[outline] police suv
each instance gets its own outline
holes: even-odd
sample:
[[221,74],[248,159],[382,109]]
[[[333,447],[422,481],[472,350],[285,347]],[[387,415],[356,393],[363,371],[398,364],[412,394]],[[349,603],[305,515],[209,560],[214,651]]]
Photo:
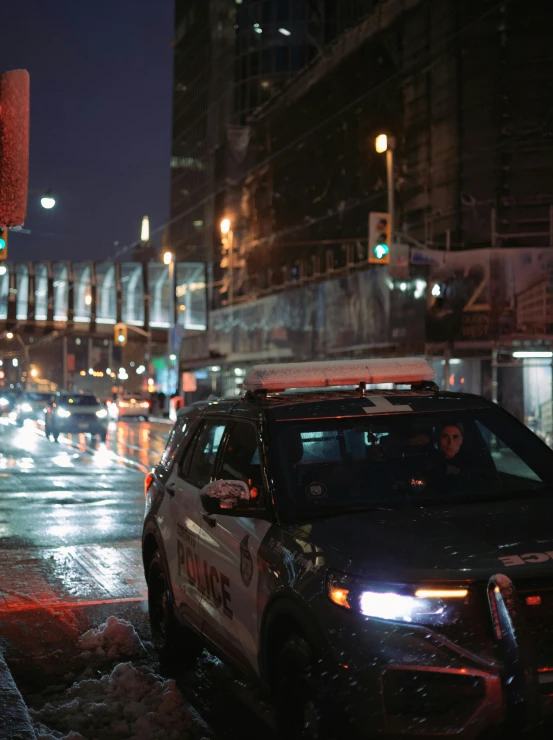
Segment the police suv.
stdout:
[[408,359],[256,366],[245,376],[245,396],[181,409],[159,466],[147,477],[143,548],[152,632],[157,648],[168,656],[178,640],[191,647],[200,640],[258,681],[272,696],[280,732],[290,737],[415,736],[518,737],[546,724],[553,697],[553,452],[518,420],[479,396],[438,391],[426,360]]

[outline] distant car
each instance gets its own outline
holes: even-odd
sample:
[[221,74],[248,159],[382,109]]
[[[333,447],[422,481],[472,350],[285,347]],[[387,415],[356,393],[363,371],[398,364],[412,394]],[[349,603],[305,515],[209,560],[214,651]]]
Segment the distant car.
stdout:
[[21,427],[26,419],[38,420],[44,418],[44,411],[52,396],[52,393],[36,392],[28,392],[16,401],[14,409],[16,423]]
[[92,435],[98,435],[103,442],[107,438],[108,412],[103,403],[95,396],[91,394],[74,394],[57,392],[53,395],[45,409],[45,433],[47,438],[51,437],[56,441],[60,433],[88,433]]
[[151,404],[144,396],[142,392],[138,391],[134,392],[125,392],[113,402],[109,403],[109,414],[111,418],[117,420],[123,418],[142,418],[148,421],[151,410]]
[[12,392],[4,392],[0,391],[0,416],[4,415],[8,415],[13,409],[16,401],[16,394]]

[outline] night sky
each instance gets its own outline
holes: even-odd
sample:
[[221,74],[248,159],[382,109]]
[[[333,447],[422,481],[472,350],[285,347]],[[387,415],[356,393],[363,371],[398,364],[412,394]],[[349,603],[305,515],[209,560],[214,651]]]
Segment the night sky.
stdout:
[[39,196],[30,195],[25,226],[32,234],[9,233],[9,256],[10,260],[62,259],[102,259],[112,257],[117,249],[139,238],[141,216],[149,214],[152,229],[168,220],[172,69],[173,0],[96,0],[93,4],[74,0],[19,0],[5,3],[2,10],[2,39],[0,45],[0,71],[26,67],[31,78],[31,133],[29,186],[34,189],[51,187],[58,201],[52,212],[41,209]]

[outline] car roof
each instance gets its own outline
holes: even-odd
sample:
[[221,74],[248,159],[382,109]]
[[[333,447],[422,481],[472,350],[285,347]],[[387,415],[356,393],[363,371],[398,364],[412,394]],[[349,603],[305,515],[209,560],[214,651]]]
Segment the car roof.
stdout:
[[265,394],[261,393],[248,393],[240,398],[228,399],[221,399],[215,402],[201,402],[180,410],[179,418],[191,415],[231,415],[235,418],[257,419],[261,413],[274,421],[320,419],[325,418],[383,416],[383,402],[387,407],[385,413],[420,412],[448,412],[453,413],[465,410],[473,410],[495,408],[492,403],[477,395],[441,391],[413,390],[388,390],[376,389],[367,391],[362,395],[359,390],[329,390],[325,391]]

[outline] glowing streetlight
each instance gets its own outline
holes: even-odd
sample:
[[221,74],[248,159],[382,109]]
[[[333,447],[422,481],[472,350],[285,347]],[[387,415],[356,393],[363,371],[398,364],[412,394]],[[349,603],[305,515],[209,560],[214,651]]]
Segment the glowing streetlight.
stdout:
[[141,242],[149,242],[150,237],[149,218],[148,216],[144,216],[142,220],[141,229]]
[[231,224],[230,219],[226,218],[222,219],[222,220],[220,224],[220,229],[222,234],[225,235],[229,233],[230,232]]
[[165,265],[170,265],[173,261],[173,254],[168,251],[163,254],[163,261]]
[[85,305],[90,306],[92,302],[92,298],[90,294],[86,294],[84,300]]
[[6,335],[7,339],[12,340],[14,336],[13,332],[8,332]]
[[56,203],[55,198],[50,195],[44,195],[41,199],[41,206],[45,209],[49,210],[53,208],[54,207]]
[[390,240],[393,241],[394,225],[394,184],[393,161],[393,151],[395,147],[395,138],[384,134],[379,134],[375,140],[375,148],[377,153],[386,153],[387,180],[388,202],[388,213],[390,214],[391,234]]
[[375,144],[375,148],[377,153],[383,153],[387,151],[388,147],[388,138],[386,134],[381,134],[376,137]]
[[32,368],[30,372],[30,373],[33,378],[35,378],[38,376],[38,372],[36,368]]

